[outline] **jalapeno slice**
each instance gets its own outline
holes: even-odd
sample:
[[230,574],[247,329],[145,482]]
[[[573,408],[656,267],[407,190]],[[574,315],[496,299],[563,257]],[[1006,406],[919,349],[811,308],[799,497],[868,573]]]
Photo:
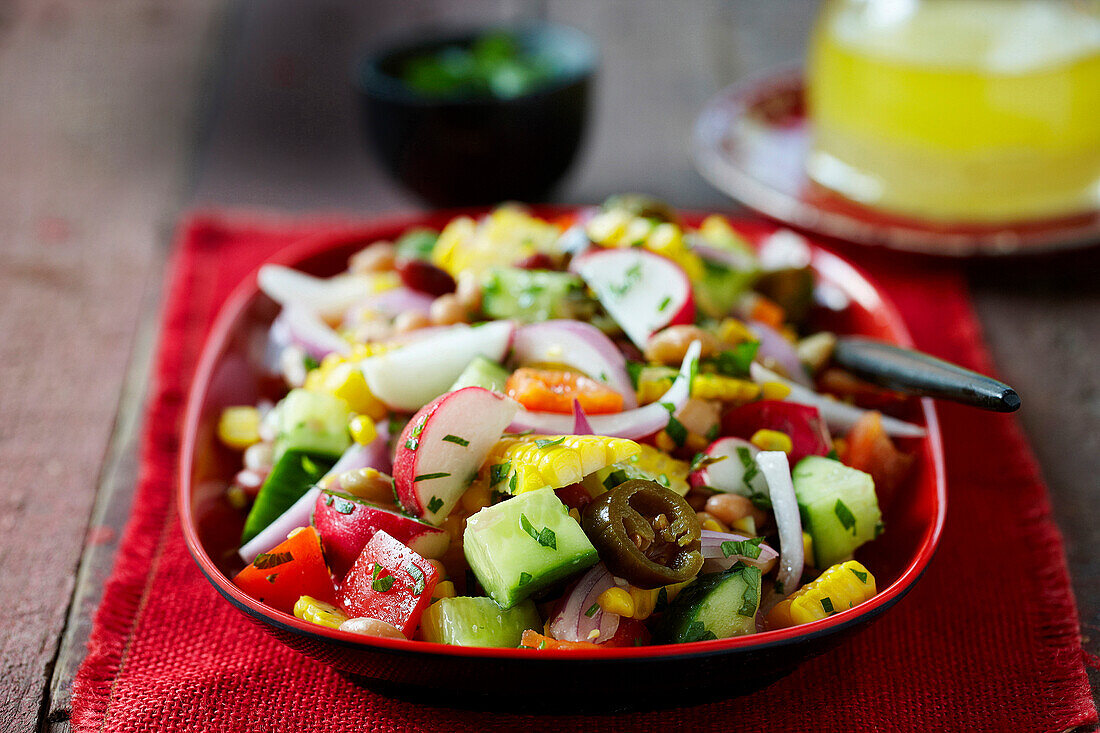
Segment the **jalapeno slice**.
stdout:
[[697,516],[688,503],[676,493],[652,481],[632,479],[598,497],[585,507],[582,518],[583,529],[596,548],[600,557],[612,573],[643,589],[652,589],[689,580],[698,573],[703,563],[700,547],[701,528]]

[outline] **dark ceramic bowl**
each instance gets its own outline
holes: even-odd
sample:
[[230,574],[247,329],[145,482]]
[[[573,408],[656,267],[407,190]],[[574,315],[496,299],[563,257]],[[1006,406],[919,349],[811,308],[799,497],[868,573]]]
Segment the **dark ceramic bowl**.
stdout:
[[407,59],[449,46],[468,44],[481,33],[467,32],[400,44],[368,57],[357,70],[356,83],[365,135],[389,173],[432,205],[449,206],[489,204],[504,200],[541,201],[566,172],[579,147],[587,115],[589,91],[597,60],[596,48],[589,38],[571,27],[539,23],[509,29],[523,49],[552,58],[558,70],[554,77],[527,94],[507,99],[485,96],[450,98],[428,98],[413,91],[398,78]]
[[[255,272],[239,285],[225,304],[207,340],[188,400],[180,458],[179,512],[188,548],[203,573],[225,599],[285,644],[387,692],[415,697],[425,691],[433,702],[502,709],[539,699],[558,712],[590,705],[634,709],[690,704],[741,694],[763,686],[791,672],[798,664],[835,646],[897,603],[918,580],[934,553],[943,526],[946,504],[942,451],[936,415],[929,400],[923,400],[908,417],[927,426],[929,437],[907,448],[916,452],[915,468],[907,486],[882,502],[886,532],[856,554],[874,572],[881,592],[870,601],[811,624],[744,637],[674,645],[583,651],[470,648],[363,636],[317,626],[265,606],[242,592],[230,580],[242,565],[235,552],[244,517],[224,500],[224,490],[240,465],[240,455],[221,446],[214,432],[223,407],[251,403],[261,396],[276,396],[260,365],[266,332],[278,308],[258,291]],[[842,259],[815,246],[813,264],[821,282],[846,294],[852,306],[818,324],[840,332],[864,334],[908,346],[912,344],[898,313],[872,283]],[[348,256],[372,241],[391,240],[410,226],[440,227],[459,212],[451,211],[377,221],[339,234],[305,240],[269,260],[319,275],[331,275],[345,269]],[[751,241],[758,241],[776,227],[758,222],[734,222]],[[566,213],[564,209],[543,207],[535,212],[550,216]],[[689,224],[698,224],[702,216],[688,216]],[[533,698],[529,693],[534,685],[541,693]]]

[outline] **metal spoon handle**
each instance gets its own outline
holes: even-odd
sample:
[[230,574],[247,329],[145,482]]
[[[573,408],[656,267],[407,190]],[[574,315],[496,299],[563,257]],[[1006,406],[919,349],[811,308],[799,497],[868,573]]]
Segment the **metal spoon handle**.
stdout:
[[949,400],[996,412],[1012,412],[1020,408],[1021,401],[1015,390],[1001,382],[923,353],[868,339],[853,337],[845,337],[838,340],[833,357],[835,363],[862,378],[884,387],[906,393]]

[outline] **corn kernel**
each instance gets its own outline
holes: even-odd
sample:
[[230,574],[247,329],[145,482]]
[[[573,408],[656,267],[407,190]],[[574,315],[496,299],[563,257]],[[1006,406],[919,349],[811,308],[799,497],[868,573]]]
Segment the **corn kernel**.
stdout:
[[773,608],[766,618],[770,628],[783,628],[808,623],[854,607],[876,595],[875,577],[861,564],[853,560],[834,565],[826,570],[814,581],[805,585]]
[[730,523],[730,529],[751,536],[758,536],[755,519],[751,514]]
[[701,525],[702,529],[718,532],[722,532],[726,529],[714,519],[706,519]]
[[677,447],[676,443],[668,434],[665,430],[661,430],[655,437],[655,445],[661,450],[667,453],[674,451]]
[[742,321],[732,318],[726,318],[720,324],[718,330],[718,335],[720,339],[730,345],[735,345],[746,342],[757,340],[755,335]]
[[596,599],[602,611],[619,615],[628,618],[633,617],[635,610],[634,600],[629,592],[616,586],[606,590]]
[[808,532],[802,531],[803,550],[805,561],[808,565],[812,565],[814,555],[813,554],[814,549],[812,536]]
[[762,399],[767,400],[782,400],[789,396],[791,392],[791,388],[787,385],[780,382],[770,381],[762,384],[761,395]]
[[793,444],[791,439],[787,434],[780,431],[765,429],[760,429],[754,433],[750,440],[751,444],[763,451],[781,451],[789,454],[793,449]]
[[366,415],[375,420],[379,420],[386,416],[386,407],[371,392],[361,371],[354,364],[344,363],[327,373],[320,389],[345,400],[352,412]]
[[481,509],[490,505],[491,499],[490,489],[486,483],[481,481],[475,480],[462,495],[460,500],[464,510],[471,514],[478,512]]
[[576,508],[571,508],[568,513],[571,518],[575,520],[579,524],[581,521],[581,516],[579,510]]
[[634,611],[631,617],[641,620],[645,620],[654,612],[660,589],[641,589],[634,586],[630,586],[628,592],[633,603]]
[[342,611],[333,605],[304,594],[298,599],[292,611],[296,617],[302,620],[319,625],[336,629],[344,622],[348,620],[348,616]]
[[432,599],[448,598],[452,598],[456,596],[456,592],[455,587],[452,581],[446,580],[438,583],[435,587],[432,594]]
[[217,428],[218,437],[226,446],[238,450],[243,450],[260,441],[259,429],[260,425],[259,411],[253,406],[235,406],[225,408],[221,414]]
[[357,443],[361,445],[368,445],[376,439],[378,434],[375,424],[369,417],[362,415],[354,415],[349,422],[349,429],[352,439]]
[[235,509],[242,510],[248,506],[248,498],[245,492],[240,486],[232,485],[226,491],[226,498],[229,504]]

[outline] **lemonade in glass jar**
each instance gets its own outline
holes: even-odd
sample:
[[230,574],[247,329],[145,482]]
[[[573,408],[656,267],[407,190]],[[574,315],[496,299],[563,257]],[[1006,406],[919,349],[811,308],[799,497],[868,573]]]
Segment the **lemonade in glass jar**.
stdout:
[[887,211],[933,221],[991,224],[1064,216],[1095,210],[1100,204],[1100,0],[829,0],[822,9],[811,41],[808,100],[814,125],[814,141],[806,166],[812,180],[850,199]]

